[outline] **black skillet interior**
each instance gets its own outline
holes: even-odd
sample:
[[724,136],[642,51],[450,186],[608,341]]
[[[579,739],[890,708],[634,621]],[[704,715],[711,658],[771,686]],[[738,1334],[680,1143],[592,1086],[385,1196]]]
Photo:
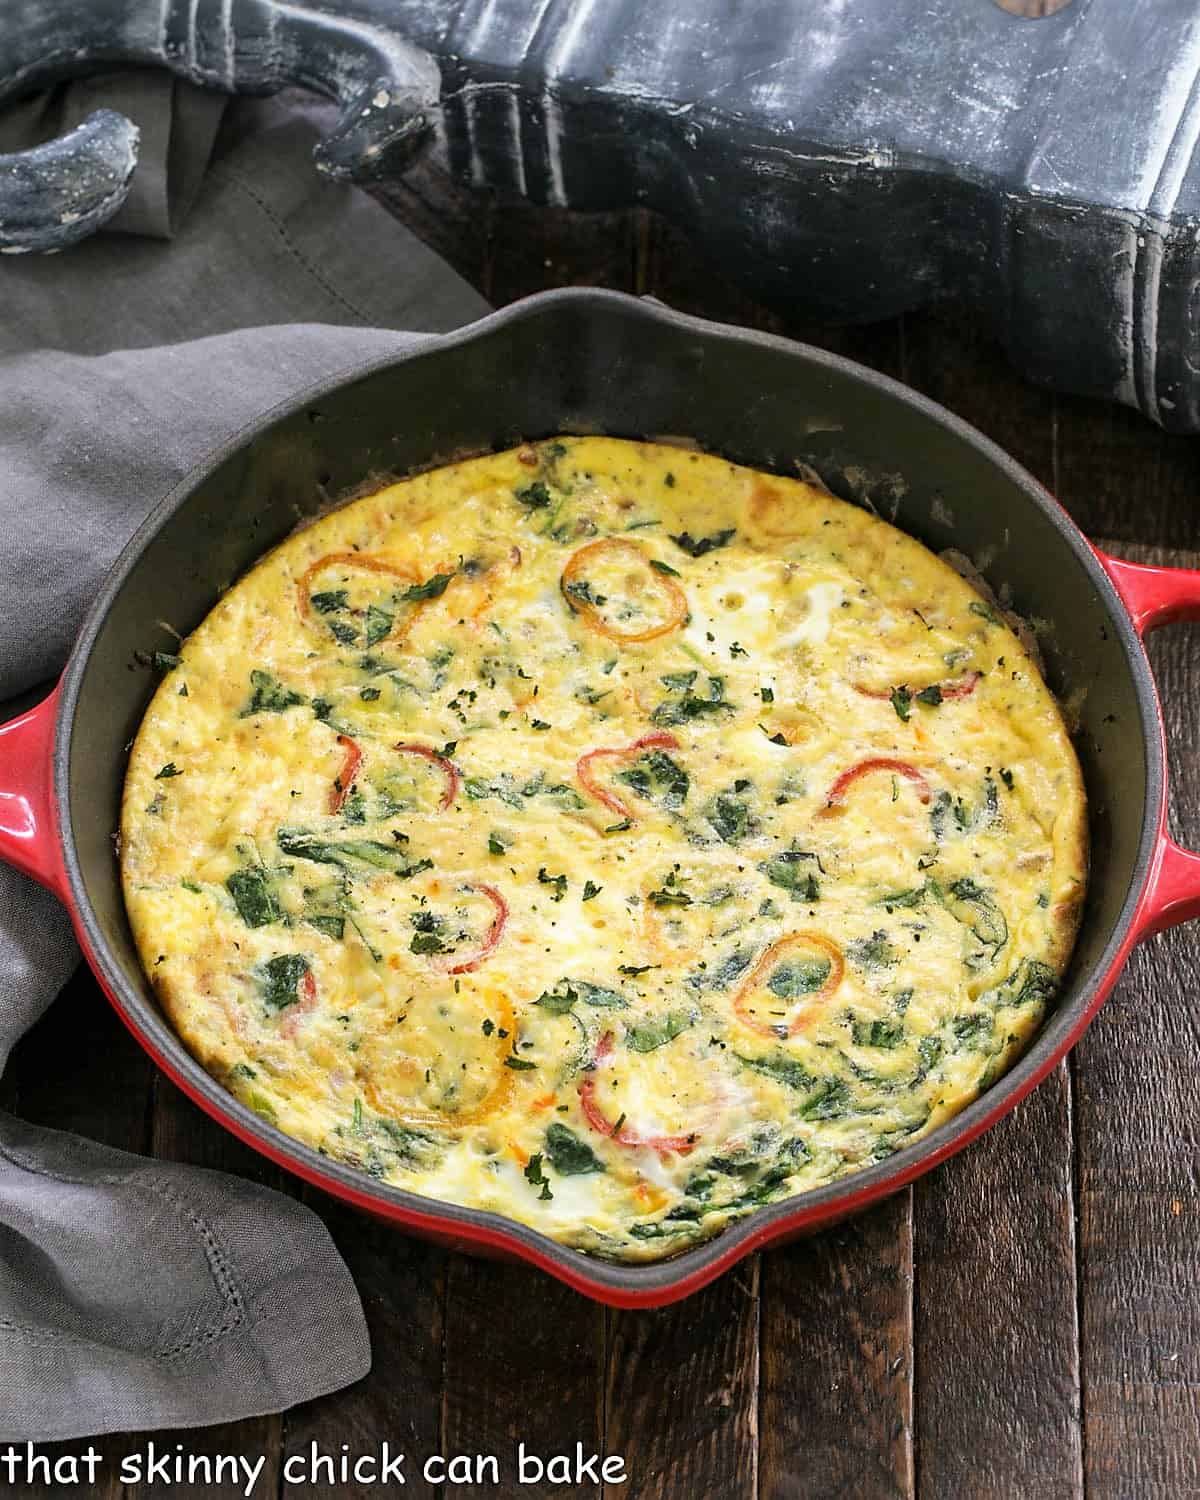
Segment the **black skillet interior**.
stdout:
[[[57,775],[68,862],[77,899],[107,977],[136,1021],[195,1083],[261,1137],[281,1138],[225,1095],[189,1058],[155,1009],[126,924],[112,844],[128,747],[154,685],[138,654],[175,645],[159,621],[185,634],[204,617],[222,590],[305,517],[373,474],[402,473],[469,453],[563,432],[689,439],[740,462],[792,474],[798,461],[817,470],[837,493],[867,503],[936,550],[954,546],[980,562],[987,577],[1039,630],[1052,687],[1075,707],[1092,812],[1092,887],[1068,992],[1032,1052],[997,1088],[1011,1088],[1068,1029],[1126,925],[1148,854],[1161,775],[1153,698],[1140,649],[1101,572],[1066,520],[1019,469],[979,436],[884,378],[821,353],[760,335],[701,323],[612,292],[545,293],[412,356],[305,401],[264,426],[179,488],[134,539],[93,611],[67,673]],[[714,1251],[711,1244],[656,1268],[594,1268],[605,1282],[670,1280]],[[936,1147],[942,1133],[853,1179],[856,1186]],[[294,1155],[365,1188],[366,1180],[287,1143]],[[786,1214],[792,1201],[755,1214],[753,1224]],[[967,1129],[981,1102],[941,1131]],[[513,1226],[514,1236],[547,1247],[541,1237]],[[372,1184],[372,1190],[415,1206],[407,1196]],[[470,1212],[447,1210],[446,1218],[471,1222]],[[746,1232],[746,1220],[719,1243]],[[819,1194],[846,1192],[845,1181]]]

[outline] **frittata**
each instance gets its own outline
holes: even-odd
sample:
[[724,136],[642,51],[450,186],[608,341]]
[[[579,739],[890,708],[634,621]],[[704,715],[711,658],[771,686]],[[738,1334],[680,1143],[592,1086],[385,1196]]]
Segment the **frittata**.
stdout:
[[952,1116],[1015,1061],[1047,1012],[1073,944],[1086,878],[1086,804],[1080,769],[1058,706],[1000,607],[910,536],[808,482],[753,471],[683,447],[567,436],[435,469],[353,501],[299,530],[257,564],[169,657],[129,759],[120,844],[126,906],[146,971],[171,1022],[202,1065],[262,1117],[324,1154],[419,1195],[507,1215],[583,1252],[633,1262],[677,1254],[752,1210],[880,1161]]

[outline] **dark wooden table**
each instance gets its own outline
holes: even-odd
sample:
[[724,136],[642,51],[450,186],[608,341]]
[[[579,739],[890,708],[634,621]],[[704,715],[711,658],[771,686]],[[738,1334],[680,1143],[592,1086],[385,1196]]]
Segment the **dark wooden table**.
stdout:
[[[269,1455],[257,1495],[311,1497],[385,1494],[374,1487],[287,1485],[282,1463],[315,1441],[326,1452],[372,1452],[384,1438],[410,1453],[497,1453],[507,1477],[497,1488],[408,1484],[404,1494],[600,1497],[601,1485],[516,1487],[510,1455],[519,1439],[541,1455],[583,1448],[624,1456],[629,1482],[604,1487],[605,1500],[787,1500],[812,1497],[1173,1497],[1200,1492],[1200,1090],[1199,931],[1186,929],[1146,943],[1077,1051],[1015,1114],[953,1161],[870,1214],[823,1236],[746,1261],[697,1297],[659,1312],[607,1312],[532,1270],[444,1254],[305,1192],[330,1227],[361,1289],[374,1343],[374,1371],[354,1388],[276,1417],[156,1440],[196,1451]],[[546,286],[587,283],[652,294],[688,311],[778,331],[844,353],[904,380],[979,426],[1054,490],[1089,534],[1134,559],[1197,564],[1200,444],[1160,433],[1131,412],[1049,394],[1021,383],[967,316],[946,310],[853,330],[825,330],[764,313],[704,265],[669,227],[638,212],[584,218],[468,197],[427,169],[389,197],[393,208],[497,305]],[[140,1055],[85,971],[19,1048],[0,1099],[27,1117],[141,1152],[227,1169],[303,1194],[197,1111]],[[1152,652],[1170,725],[1175,833],[1200,845],[1200,633],[1180,626],[1154,639]],[[123,1494],[112,1459],[145,1441],[127,1436],[103,1441],[109,1479],[100,1496]],[[235,1486],[169,1494],[236,1495]]]

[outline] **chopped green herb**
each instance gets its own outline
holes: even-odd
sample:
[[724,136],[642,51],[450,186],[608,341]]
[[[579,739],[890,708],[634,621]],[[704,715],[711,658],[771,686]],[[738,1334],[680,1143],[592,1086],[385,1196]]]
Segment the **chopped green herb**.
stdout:
[[167,762],[156,774],[154,779],[166,779],[176,777],[182,774],[174,762]]
[[703,537],[695,538],[687,532],[677,535],[673,535],[669,538],[686,553],[694,558],[700,558],[715,550],[728,544],[735,535],[735,528],[730,528]]
[[176,654],[159,651],[155,651],[152,655],[152,663],[155,669],[164,675],[181,664],[181,657]]
[[540,480],[535,480],[530,485],[514,490],[514,495],[517,500],[530,511],[547,508],[551,503],[552,498],[546,484]]
[[511,1069],[518,1071],[531,1071],[536,1069],[536,1064],[530,1061],[522,1059],[511,1053],[504,1058],[504,1065]]
[[538,1201],[551,1201],[553,1197],[549,1180],[544,1174],[542,1168],[543,1154],[539,1152],[531,1155],[524,1169],[524,1176],[531,1185],[542,1189]]
[[585,881],[581,899],[584,903],[595,898],[601,892],[602,888],[589,879]]
[[450,573],[438,573],[433,575],[423,583],[412,585],[395,596],[402,603],[418,602],[436,599],[442,595],[454,575]]
[[680,572],[659,559],[650,559],[650,566],[658,572],[667,576],[676,577],[681,577]]
[[488,852],[492,855],[503,855],[507,850],[511,842],[511,836],[498,830],[492,830],[488,836]]
[[548,885],[554,888],[553,901],[560,902],[564,899],[568,885],[568,878],[564,873],[552,876],[546,871],[545,867],[540,867],[537,874],[537,879],[540,884]]
[[890,695],[890,701],[897,715],[903,722],[907,722],[910,716],[912,698],[912,694],[906,686],[901,685],[893,689]]
[[775,701],[775,696],[773,688],[769,686],[762,686],[759,691],[761,701],[765,704],[771,704]]
[[919,702],[927,706],[934,707],[940,706],[944,700],[940,685],[934,684],[917,693],[916,697]]

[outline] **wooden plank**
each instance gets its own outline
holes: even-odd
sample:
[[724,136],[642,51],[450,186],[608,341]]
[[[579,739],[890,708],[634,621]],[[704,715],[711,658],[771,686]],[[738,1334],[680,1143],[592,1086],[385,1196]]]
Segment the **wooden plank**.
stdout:
[[628,1483],[606,1489],[606,1500],[676,1500],[755,1500],[758,1494],[759,1258],[755,1255],[696,1296],[661,1310],[610,1313],[606,1379],[607,1451],[625,1457]]
[[1062,1500],[1083,1494],[1069,1075],[1064,1063],[1018,1110],[954,1160],[915,1185],[917,1269],[915,1334],[918,1475],[921,1500],[1017,1495]]
[[1139,540],[1179,548],[1196,545],[1196,504],[1200,489],[1200,447],[1194,437],[1164,433],[1139,414],[1126,408],[1075,397],[1056,397],[1060,442],[1056,493],[1081,527],[1089,533],[1123,541]]
[[[1200,1490],[1200,1187],[1197,1182],[1196,1122],[1200,1115],[1200,1044],[1195,925],[1151,940],[1136,950],[1121,982],[1076,1051],[1086,1481],[1089,1495],[1100,1500],[1136,1495],[1141,1500],[1163,1500]],[[1200,846],[1200,628],[1188,625],[1159,633],[1149,644],[1168,726],[1172,783],[1172,831],[1192,847]],[[1199,566],[1200,554],[1121,545],[1112,549],[1140,561]]]
[[[500,1482],[486,1489],[499,1500],[567,1494],[576,1500],[600,1500],[600,1485],[591,1483],[520,1485],[516,1465],[518,1443],[545,1461],[557,1454],[574,1455],[576,1442],[591,1454],[605,1452],[603,1394],[605,1310],[528,1266],[455,1257],[450,1263],[446,1306],[442,1454],[493,1454],[499,1459]],[[443,1492],[449,1500],[478,1493],[466,1485],[448,1484]]]
[[887,1500],[914,1495],[912,1428],[912,1224],[910,1191],[905,1190],[887,1202],[824,1234],[763,1255],[762,1284],[760,1435],[760,1493],[763,1500],[809,1500],[812,1496],[845,1495],[860,1500]]
[[[917,1469],[921,1497],[1016,1494],[1065,1497],[1081,1493],[1079,1353],[1072,1187],[1071,1082],[1064,1065],[1017,1114],[915,1188]],[[958,310],[940,309],[904,318],[904,379],[978,427],[1049,485],[1054,483],[1058,448],[1053,399],[1018,379],[997,344]]]

